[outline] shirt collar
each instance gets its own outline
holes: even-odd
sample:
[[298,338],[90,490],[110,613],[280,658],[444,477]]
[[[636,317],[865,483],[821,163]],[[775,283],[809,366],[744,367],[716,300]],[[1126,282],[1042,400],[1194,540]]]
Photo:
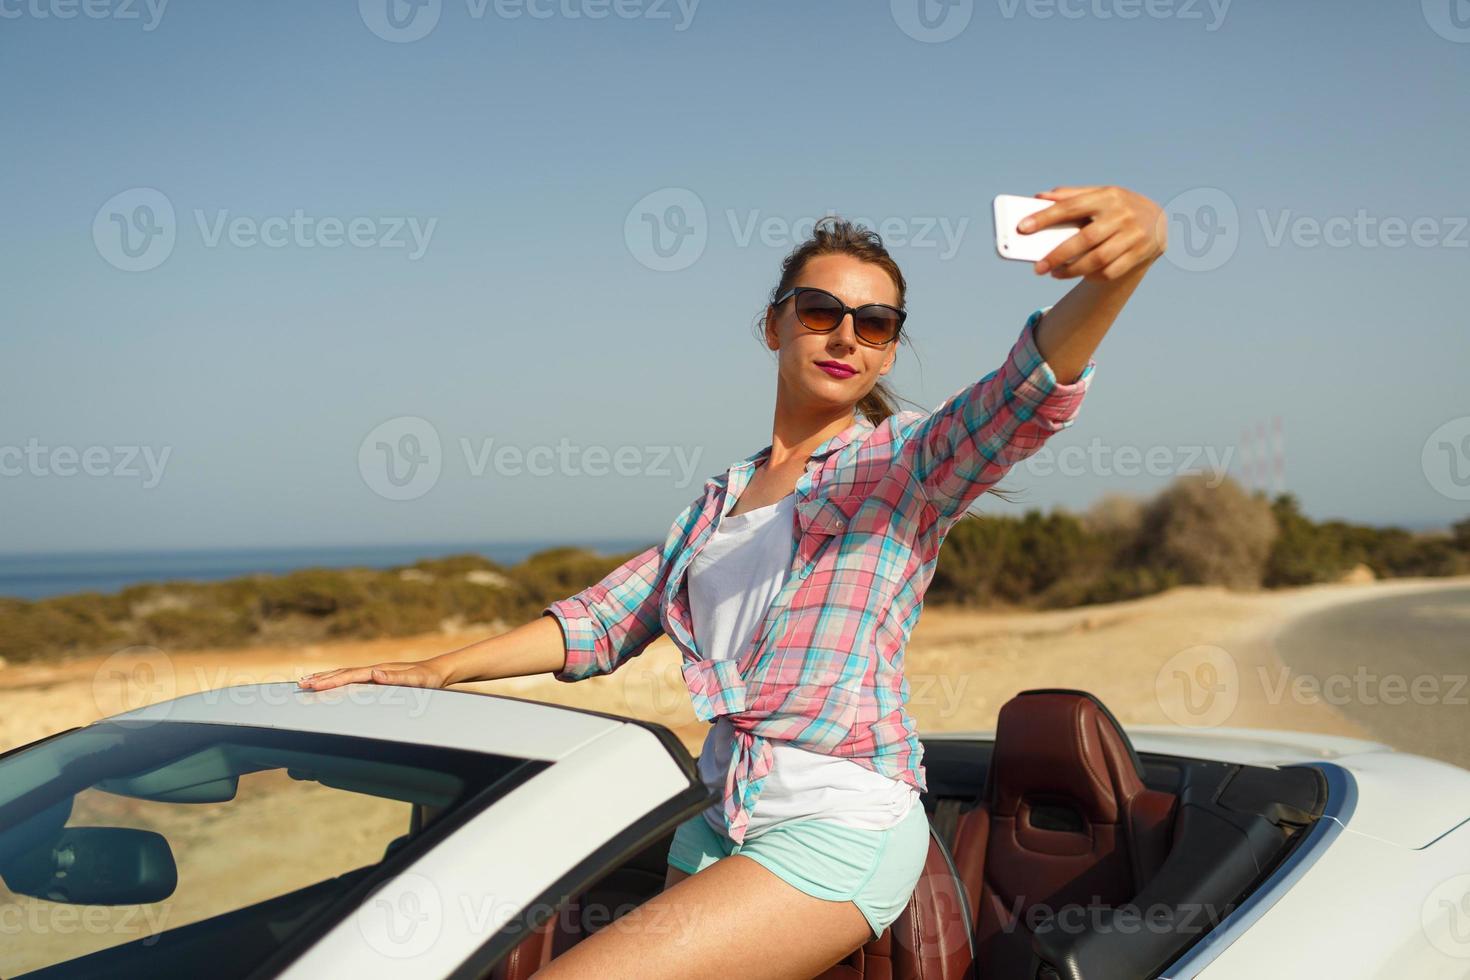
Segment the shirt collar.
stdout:
[[[841,432],[831,437],[819,445],[810,455],[810,459],[821,460],[854,441],[859,441],[875,429],[874,424],[864,415],[858,412],[853,423]],[[732,472],[737,470],[752,469],[769,456],[774,444],[769,444],[763,448],[734,464],[726,473],[714,478],[715,482],[725,483]]]

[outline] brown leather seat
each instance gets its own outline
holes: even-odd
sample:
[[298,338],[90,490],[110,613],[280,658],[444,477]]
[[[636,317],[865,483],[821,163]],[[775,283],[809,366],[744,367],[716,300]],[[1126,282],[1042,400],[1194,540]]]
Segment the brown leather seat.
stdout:
[[1043,918],[1062,913],[1060,924],[1084,927],[1092,921],[1088,909],[1131,901],[1169,853],[1177,797],[1144,787],[1142,764],[1121,726],[1098,698],[1081,690],[1041,689],[1022,692],[1001,707],[986,787],[979,805],[959,816],[952,853],[974,915],[977,974],[988,980],[1032,977],[1031,929]]
[[509,953],[493,966],[488,975],[491,980],[527,980],[539,970],[550,963],[553,957],[553,938],[563,918],[560,909],[557,915],[551,917],[536,928]]
[[965,890],[945,843],[930,824],[930,845],[923,871],[905,910],[880,936],[851,953],[847,958],[818,976],[822,980],[973,980],[974,949],[971,925],[973,918]]

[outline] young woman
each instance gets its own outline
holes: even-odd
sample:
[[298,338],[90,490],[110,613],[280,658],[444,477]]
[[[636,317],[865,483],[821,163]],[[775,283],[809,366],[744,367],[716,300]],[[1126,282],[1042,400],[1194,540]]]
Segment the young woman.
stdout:
[[1093,373],[1092,353],[1165,243],[1162,211],[1146,198],[1116,186],[1059,187],[1038,196],[1055,202],[1020,228],[1027,233],[1061,221],[1084,221],[1083,229],[1034,266],[1037,273],[1082,280],[1054,305],[1031,314],[1002,367],[961,390],[932,413],[896,412],[880,379],[892,369],[903,329],[906,280],[875,234],[841,221],[823,221],[786,259],[765,313],[765,342],[778,356],[772,443],[712,480],[675,522],[665,543],[643,551],[591,587],[548,606],[536,620],[496,637],[423,661],[340,669],[303,677],[301,686],[318,691],[353,681],[430,687],[546,672],[565,682],[610,673],[666,632],[679,649],[696,716],[713,723],[699,759],[700,774],[719,799],[676,830],[664,891],[556,958],[538,977],[812,977],[882,932],[901,913],[921,874],[929,844],[921,747],[906,702],[903,655],[944,537],[975,500],[1074,418]]

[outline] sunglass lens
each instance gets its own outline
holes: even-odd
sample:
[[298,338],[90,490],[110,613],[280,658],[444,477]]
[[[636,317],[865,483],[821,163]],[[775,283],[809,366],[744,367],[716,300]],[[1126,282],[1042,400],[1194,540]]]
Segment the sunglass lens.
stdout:
[[859,311],[855,319],[855,330],[860,338],[872,344],[884,344],[890,342],[898,333],[900,326],[900,319],[893,311],[869,308]]
[[796,300],[796,311],[802,322],[810,329],[821,331],[834,329],[843,314],[841,305],[828,295],[814,291],[805,291],[798,294]]

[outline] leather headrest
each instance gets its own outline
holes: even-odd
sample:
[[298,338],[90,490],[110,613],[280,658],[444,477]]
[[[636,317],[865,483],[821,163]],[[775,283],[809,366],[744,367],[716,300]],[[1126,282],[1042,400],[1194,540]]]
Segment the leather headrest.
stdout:
[[1089,692],[1066,689],[1036,689],[1020,692],[1000,709],[994,751],[987,779],[986,799],[995,814],[1014,816],[1023,799],[1032,808],[1050,801],[1074,808],[1091,823],[1118,823],[1125,803],[1144,788],[1142,764],[1122,728],[1106,706]]

